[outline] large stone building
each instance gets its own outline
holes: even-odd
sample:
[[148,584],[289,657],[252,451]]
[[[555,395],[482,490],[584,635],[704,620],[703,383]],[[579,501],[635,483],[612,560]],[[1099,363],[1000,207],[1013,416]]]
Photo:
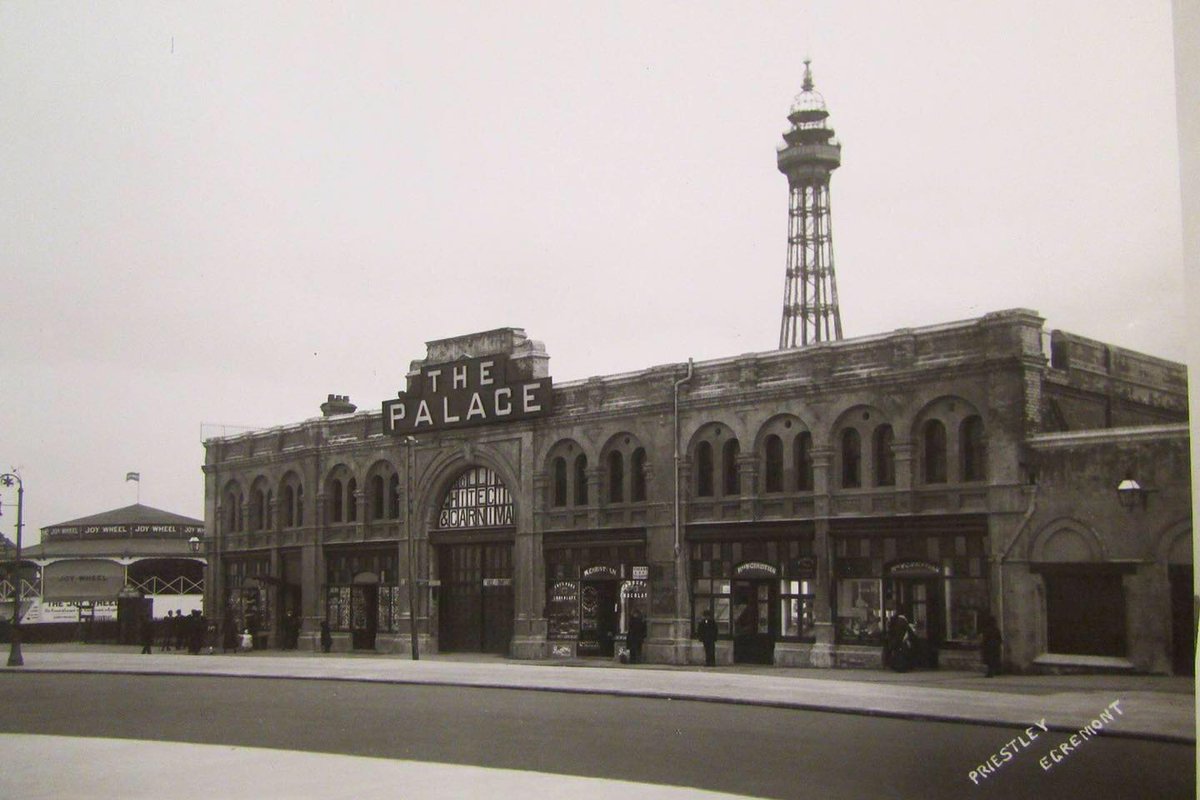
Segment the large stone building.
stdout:
[[344,397],[331,395],[317,419],[205,442],[206,611],[278,647],[292,619],[300,622],[302,647],[314,647],[321,621],[329,622],[336,648],[404,652],[410,647],[410,594],[415,599],[418,646],[433,651],[492,651],[516,657],[609,656],[620,646],[630,612],[641,608],[649,620],[648,661],[703,663],[694,624],[705,607],[715,610],[719,661],[823,666],[879,665],[882,621],[899,608],[940,651],[940,664],[978,664],[979,623],[988,612],[1001,620],[1006,665],[1015,669],[1108,668],[1160,672],[1190,668],[1192,647],[1190,494],[1185,369],[1176,364],[1056,331],[1047,335],[1036,312],[1012,309],[961,322],[693,364],[688,361],[553,386],[546,349],[514,328],[434,341],[407,374],[407,389],[375,410],[359,411]]

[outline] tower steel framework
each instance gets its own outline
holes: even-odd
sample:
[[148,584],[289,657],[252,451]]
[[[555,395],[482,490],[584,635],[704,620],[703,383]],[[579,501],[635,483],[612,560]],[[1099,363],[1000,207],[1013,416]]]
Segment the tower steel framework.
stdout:
[[810,61],[806,60],[802,92],[796,97],[788,117],[793,126],[784,135],[785,144],[777,152],[777,168],[787,176],[790,190],[788,248],[784,303],[779,345],[780,349],[843,338],[833,261],[829,187],[831,172],[840,165],[841,146],[828,124],[828,114],[823,96],[814,89]]

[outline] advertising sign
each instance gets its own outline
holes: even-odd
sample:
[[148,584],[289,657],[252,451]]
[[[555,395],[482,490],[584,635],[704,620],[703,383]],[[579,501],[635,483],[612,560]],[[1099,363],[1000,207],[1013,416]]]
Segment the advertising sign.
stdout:
[[552,382],[549,377],[530,380],[515,380],[509,377],[509,358],[503,354],[422,367],[419,375],[409,379],[408,391],[398,392],[397,398],[384,401],[382,416],[384,432],[391,435],[404,435],[525,419],[550,412],[552,400]]
[[110,561],[94,559],[61,561],[48,564],[43,571],[43,599],[49,601],[114,601],[125,584],[125,573],[123,565]]

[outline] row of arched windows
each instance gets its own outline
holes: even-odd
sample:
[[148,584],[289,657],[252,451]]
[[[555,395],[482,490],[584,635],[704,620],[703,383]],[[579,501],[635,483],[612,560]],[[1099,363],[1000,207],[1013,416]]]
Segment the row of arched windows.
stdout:
[[[280,484],[277,501],[265,478],[253,482],[249,497],[248,519],[243,510],[243,494],[237,483],[230,483],[222,497],[222,521],[227,532],[264,531],[280,527],[284,529],[300,527],[305,524],[303,486],[295,473],[288,473]],[[366,484],[366,521],[371,522],[400,519],[399,474],[388,465],[382,465],[374,469]],[[344,466],[332,471],[325,484],[325,524],[353,523],[358,521],[358,482]]]
[[[612,504],[645,502],[647,495],[648,470],[646,450],[631,436],[619,437],[607,448],[602,460],[603,464],[600,477],[600,489],[604,502]],[[590,501],[588,482],[588,458],[573,441],[564,441],[554,447],[549,457],[549,503],[551,507],[586,506]]]

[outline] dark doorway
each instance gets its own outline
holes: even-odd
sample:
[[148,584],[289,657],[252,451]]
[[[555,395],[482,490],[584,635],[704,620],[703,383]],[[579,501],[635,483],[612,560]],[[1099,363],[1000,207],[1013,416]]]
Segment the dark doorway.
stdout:
[[619,625],[619,580],[614,580],[582,581],[580,597],[580,632],[578,650],[580,656],[590,655],[611,657],[615,654],[614,644]]
[[1121,574],[1059,574],[1049,573],[1045,575],[1047,620],[1047,646],[1050,653],[1122,657],[1126,656],[1125,607]]
[[357,650],[374,650],[377,627],[378,603],[378,585],[354,585],[351,592],[351,615],[352,647]]
[[1196,626],[1194,614],[1193,586],[1194,570],[1192,565],[1169,565],[1172,617],[1172,669],[1175,675],[1194,675],[1195,669]]
[[778,580],[735,580],[732,585],[732,609],[734,652],[734,663],[750,663],[773,664],[774,641],[778,634]]
[[918,640],[917,665],[928,668],[936,668],[938,664],[938,652],[944,638],[944,621],[941,580],[936,578],[892,578],[887,594],[892,597],[897,611],[905,616],[915,632]]
[[514,601],[512,586],[512,546],[510,542],[443,545],[438,548],[441,579],[439,622],[439,650],[446,652],[489,652],[507,655],[513,634]]

